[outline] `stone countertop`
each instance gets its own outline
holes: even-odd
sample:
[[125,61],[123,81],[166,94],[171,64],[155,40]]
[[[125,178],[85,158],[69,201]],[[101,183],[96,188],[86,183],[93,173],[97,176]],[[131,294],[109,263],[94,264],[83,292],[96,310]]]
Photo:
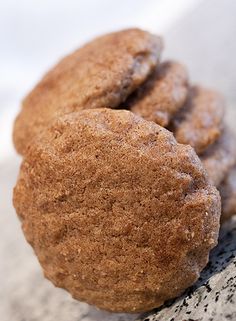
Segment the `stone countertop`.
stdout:
[[176,299],[169,302],[163,307],[155,311],[138,318],[137,321],[165,321],[169,320],[174,321],[190,320],[194,321],[211,321],[236,320],[236,234],[236,217],[234,219],[228,222],[222,227],[218,245],[211,253],[209,262],[206,268],[202,271],[201,276],[195,285],[185,291],[182,297]]

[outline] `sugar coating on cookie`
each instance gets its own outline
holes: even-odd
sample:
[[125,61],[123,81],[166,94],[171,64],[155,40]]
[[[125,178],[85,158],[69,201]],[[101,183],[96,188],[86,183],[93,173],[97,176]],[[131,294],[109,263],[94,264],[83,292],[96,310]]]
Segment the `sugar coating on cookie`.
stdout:
[[187,97],[188,89],[188,75],[186,69],[182,64],[172,61],[167,61],[160,64],[155,71],[144,84],[137,89],[127,103],[131,111],[141,116],[147,120],[151,120],[164,127],[168,125],[173,116],[183,105]]
[[189,96],[185,105],[174,119],[172,129],[177,141],[184,144],[190,144],[195,150],[199,154],[203,153],[206,149],[216,141],[222,133],[225,104],[223,97],[218,92],[198,86],[193,86],[189,91]]
[[232,216],[236,214],[236,165],[235,167],[231,169],[227,176],[224,180],[219,187],[222,203],[222,210],[221,221],[223,222],[228,219]]
[[219,192],[211,185],[199,159],[191,147],[178,144],[171,133],[153,122],[146,121],[128,111],[105,109],[90,109],[60,117],[47,127],[27,150],[21,168],[17,184],[14,190],[14,205],[22,223],[24,234],[34,249],[47,277],[57,286],[67,289],[75,298],[111,311],[125,311],[130,312],[145,311],[161,305],[168,299],[175,297],[196,281],[200,272],[207,263],[210,249],[216,245],[218,235],[220,211]]
[[51,70],[47,73],[39,83],[24,100],[22,105],[22,109],[16,120],[14,130],[14,141],[16,149],[20,154],[24,154],[26,147],[32,140],[53,117],[88,108],[107,107],[114,108],[124,101],[140,84],[142,84],[158,63],[162,49],[162,42],[161,38],[144,31],[137,29],[128,29],[121,31],[112,33],[97,38],[63,59]]
[[236,161],[236,151],[235,136],[233,132],[229,128],[225,128],[223,132],[218,141],[208,148],[204,154],[202,154],[200,158],[208,174],[214,185],[218,187],[227,175],[232,167],[233,167]]

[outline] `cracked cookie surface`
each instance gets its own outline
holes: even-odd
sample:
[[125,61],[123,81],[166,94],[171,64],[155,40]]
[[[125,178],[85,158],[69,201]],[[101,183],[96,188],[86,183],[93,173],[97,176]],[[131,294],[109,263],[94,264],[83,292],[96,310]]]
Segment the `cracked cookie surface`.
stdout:
[[177,296],[197,280],[200,272],[207,263],[209,250],[217,243],[220,213],[220,202],[218,190],[211,185],[199,159],[191,147],[178,144],[170,132],[152,122],[146,121],[128,111],[105,109],[90,109],[60,117],[53,122],[43,131],[26,152],[14,192],[14,205],[21,220],[24,233],[29,243],[33,246],[46,275],[55,285],[67,289],[75,298],[111,311],[125,311],[129,312],[146,311],[161,305],[166,300]]
[[13,139],[17,150],[20,154],[24,154],[27,146],[31,141],[48,123],[53,118],[75,111],[88,108],[108,107],[114,108],[120,105],[137,87],[143,83],[158,63],[162,48],[162,42],[161,38],[139,29],[128,29],[121,31],[112,33],[97,38],[63,59],[51,70],[47,73],[39,83],[24,100],[22,104],[22,109],[15,122]]

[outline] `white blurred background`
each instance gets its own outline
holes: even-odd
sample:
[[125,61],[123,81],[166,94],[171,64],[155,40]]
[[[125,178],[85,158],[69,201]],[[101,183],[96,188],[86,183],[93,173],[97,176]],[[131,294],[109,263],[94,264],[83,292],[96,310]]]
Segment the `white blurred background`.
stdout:
[[233,87],[233,82],[229,83],[229,78],[236,69],[236,65],[234,61],[236,52],[235,38],[236,32],[236,0],[122,0],[118,1],[102,0],[14,0],[0,1],[0,129],[1,133],[0,150],[0,164],[13,153],[11,141],[11,124],[20,105],[20,100],[41,77],[45,71],[61,57],[95,36],[102,33],[127,27],[137,26],[165,36],[166,48],[164,55],[180,59],[186,63],[194,80],[202,81],[209,85],[218,87],[228,96],[235,98]]
[[[11,135],[13,120],[20,107],[20,101],[42,76],[46,70],[64,55],[75,49],[88,40],[99,34],[127,27],[137,26],[162,35],[165,41],[164,57],[173,58],[186,64],[192,80],[220,90],[225,95],[228,105],[227,120],[236,131],[236,40],[236,0],[100,0],[0,0],[0,224],[1,228],[0,239],[0,282],[1,286],[0,301],[0,321],[39,321],[69,321],[79,321],[83,312],[88,310],[85,306],[70,299],[68,295],[53,288],[51,284],[43,279],[40,268],[30,248],[23,238],[18,221],[15,215],[11,200],[20,160],[15,153],[11,141]],[[89,309],[90,317],[82,320],[110,321],[119,319],[106,314],[98,314]]]

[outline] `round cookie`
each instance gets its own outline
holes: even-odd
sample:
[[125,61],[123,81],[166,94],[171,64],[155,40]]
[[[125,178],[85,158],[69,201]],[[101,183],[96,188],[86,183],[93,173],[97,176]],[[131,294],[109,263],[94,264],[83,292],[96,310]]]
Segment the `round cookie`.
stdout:
[[232,167],[234,166],[236,159],[236,151],[235,136],[229,128],[225,128],[221,137],[213,145],[209,147],[206,151],[200,158],[204,166],[214,185],[218,187],[227,175]]
[[188,99],[185,106],[180,111],[178,115],[173,119],[172,130],[177,141],[184,144],[190,144],[195,150],[199,154],[203,153],[206,149],[218,139],[222,132],[223,126],[223,121],[225,106],[223,98],[220,94],[212,90],[197,86],[194,86],[190,88]]
[[14,190],[14,205],[21,220],[24,233],[37,255],[46,276],[57,286],[67,289],[75,298],[111,311],[124,311],[128,312],[145,311],[161,305],[166,300],[177,296],[197,280],[200,272],[207,263],[209,250],[217,244],[220,212],[220,203],[219,194],[215,187],[210,183],[199,159],[191,147],[178,144],[171,133],[153,122],[146,121],[128,111],[105,109],[90,109],[60,117],[53,122],[45,129],[28,149],[22,164],[17,184]]
[[231,217],[232,216],[236,214],[236,167],[232,168],[234,169],[231,169],[228,175],[219,187],[222,203],[222,210],[221,221],[225,221]]
[[166,127],[172,117],[183,105],[187,97],[188,87],[188,75],[184,66],[174,61],[167,61],[160,64],[155,71],[142,86],[140,86],[132,96],[127,103],[131,111],[141,116],[147,120],[153,121],[162,126]]
[[22,109],[15,122],[14,133],[13,137],[16,149],[20,154],[24,154],[26,147],[31,141],[53,117],[88,108],[107,107],[113,108],[118,106],[122,102],[141,84],[142,84],[158,63],[162,47],[162,39],[149,33],[138,29],[128,29],[122,31],[116,32],[97,38],[63,59],[50,71],[48,72],[40,82],[23,101]]

